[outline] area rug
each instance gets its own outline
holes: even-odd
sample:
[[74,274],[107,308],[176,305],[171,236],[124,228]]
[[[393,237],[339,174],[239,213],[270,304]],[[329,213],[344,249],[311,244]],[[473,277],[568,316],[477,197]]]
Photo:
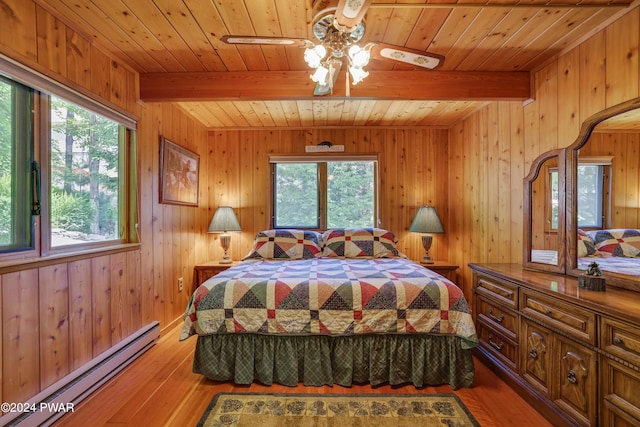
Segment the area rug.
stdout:
[[262,427],[289,426],[316,426],[337,427],[360,426],[364,427],[386,425],[397,427],[410,426],[479,426],[479,424],[455,394],[397,394],[393,395],[377,394],[336,395],[330,394],[274,394],[252,393],[220,393],[215,395],[199,422],[197,427],[240,426]]

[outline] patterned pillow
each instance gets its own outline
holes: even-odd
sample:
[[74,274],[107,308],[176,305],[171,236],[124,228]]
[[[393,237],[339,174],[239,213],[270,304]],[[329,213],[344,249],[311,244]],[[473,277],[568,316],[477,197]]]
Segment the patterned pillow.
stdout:
[[599,252],[613,256],[622,257],[640,257],[640,230],[634,229],[609,229],[607,230],[598,230],[594,235],[594,240],[596,248]]
[[596,248],[594,240],[584,231],[582,229],[578,229],[578,233],[577,238],[578,236],[577,247],[577,253],[578,257],[583,257],[593,255],[596,253]]
[[291,229],[277,229],[261,231],[255,237],[253,247],[248,255],[243,259],[302,259],[318,257],[322,254],[320,243],[321,234],[315,231]]
[[397,248],[397,239],[393,232],[384,229],[376,228],[341,228],[327,230],[322,236],[324,245],[323,256],[328,257],[361,258],[372,258],[393,257],[402,256]]

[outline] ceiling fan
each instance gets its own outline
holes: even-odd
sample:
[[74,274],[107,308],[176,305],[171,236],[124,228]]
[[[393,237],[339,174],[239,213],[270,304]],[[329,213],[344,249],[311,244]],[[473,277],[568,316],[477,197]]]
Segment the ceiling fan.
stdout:
[[305,48],[304,59],[314,71],[311,78],[316,84],[313,95],[324,95],[332,93],[334,84],[345,59],[348,65],[346,89],[349,97],[349,76],[353,86],[369,75],[364,68],[368,63],[370,58],[403,63],[426,69],[435,69],[443,63],[445,57],[441,55],[378,42],[370,42],[363,46],[357,44],[365,34],[364,16],[373,0],[315,0],[313,6],[316,12],[312,30],[318,42],[303,38],[226,35],[220,38],[224,43],[241,45],[246,44],[295,46]]

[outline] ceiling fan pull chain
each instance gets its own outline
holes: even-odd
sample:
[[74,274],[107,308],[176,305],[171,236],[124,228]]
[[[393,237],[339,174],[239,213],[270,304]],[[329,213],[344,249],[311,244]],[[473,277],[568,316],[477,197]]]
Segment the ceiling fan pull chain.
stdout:
[[345,72],[346,76],[346,87],[345,91],[346,93],[346,97],[350,97],[350,91],[349,76],[349,72],[347,71]]

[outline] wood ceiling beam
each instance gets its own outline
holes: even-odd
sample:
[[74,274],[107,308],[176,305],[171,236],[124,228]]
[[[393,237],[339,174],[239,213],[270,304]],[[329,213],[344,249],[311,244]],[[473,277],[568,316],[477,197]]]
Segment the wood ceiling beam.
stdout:
[[[346,92],[345,72],[340,74],[334,86],[334,94],[328,96],[332,98],[395,100],[528,100],[531,96],[529,72],[466,72],[444,71],[371,71],[368,77],[356,86],[350,86],[350,95]],[[311,80],[308,71],[278,71],[252,72],[197,72],[140,74],[140,90],[141,100],[147,102],[227,101],[232,100],[295,100],[314,99],[313,92],[315,85]]]
[[554,2],[536,3],[460,3],[375,3],[370,5],[370,9],[460,9],[464,8],[473,9],[479,8],[486,9],[496,8],[509,9],[533,8],[534,9],[588,9],[629,8],[632,0],[626,0],[619,3],[607,2],[609,3],[599,3],[587,4],[579,2],[552,3]]

